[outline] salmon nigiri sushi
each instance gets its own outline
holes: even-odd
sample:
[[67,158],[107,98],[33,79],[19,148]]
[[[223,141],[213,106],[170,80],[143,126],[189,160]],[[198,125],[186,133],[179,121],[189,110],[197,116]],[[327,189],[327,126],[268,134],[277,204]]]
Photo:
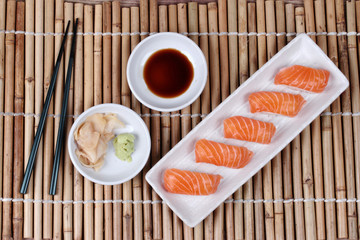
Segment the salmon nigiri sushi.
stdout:
[[254,92],[249,97],[250,109],[251,113],[260,112],[269,112],[283,115],[287,116],[292,117],[296,116],[306,102],[306,101],[302,96],[298,94],[294,94],[279,92]]
[[272,138],[276,131],[276,127],[272,123],[266,122],[240,116],[234,116],[224,120],[224,134],[225,138],[232,138],[240,140],[261,143],[266,144],[270,143]]
[[322,92],[325,88],[327,86],[330,73],[329,71],[322,69],[317,69],[303,66],[299,65],[295,65],[281,69],[275,77],[274,83],[278,85],[286,85],[302,89],[308,91],[318,93]]
[[216,192],[219,184],[222,177],[221,175],[217,175],[190,171],[177,169],[169,169],[165,170],[163,179],[164,181],[164,186],[166,190],[171,193],[183,194],[188,195],[208,195],[212,194]]
[[253,152],[249,150],[245,147],[240,147],[216,142],[204,139],[200,139],[200,140],[196,142],[195,149],[196,162],[201,162],[213,164],[219,166],[223,166],[236,169],[244,167],[251,159],[253,155]]

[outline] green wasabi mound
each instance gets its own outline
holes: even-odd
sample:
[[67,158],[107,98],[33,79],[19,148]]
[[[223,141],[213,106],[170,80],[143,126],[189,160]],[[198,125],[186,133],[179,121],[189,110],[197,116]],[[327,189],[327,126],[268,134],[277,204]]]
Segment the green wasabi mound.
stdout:
[[132,159],[131,155],[134,151],[134,144],[135,136],[129,133],[124,133],[126,134],[119,134],[113,141],[113,145],[115,149],[115,154],[120,160],[130,162],[132,161]]

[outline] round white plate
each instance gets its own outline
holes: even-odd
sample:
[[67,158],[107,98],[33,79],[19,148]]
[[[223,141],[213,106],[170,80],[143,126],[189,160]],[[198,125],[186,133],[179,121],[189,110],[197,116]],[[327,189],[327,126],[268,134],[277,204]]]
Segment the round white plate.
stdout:
[[[137,175],[143,168],[148,160],[151,147],[151,142],[148,129],[144,122],[138,114],[132,110],[119,104],[101,104],[88,109],[79,116],[73,124],[69,134],[68,143],[68,151],[71,159],[76,169],[86,178],[95,183],[106,185],[112,185],[124,183]],[[115,135],[123,133],[132,133],[135,137],[134,145],[135,149],[132,155],[132,162],[126,162],[119,159],[115,156],[115,151],[111,140],[108,144],[107,152],[105,157],[104,164],[99,171],[95,171],[94,169],[83,166],[78,159],[75,153],[77,146],[74,140],[74,132],[81,123],[86,120],[86,118],[96,113],[113,113],[126,125],[125,128],[115,129],[114,131]]]
[[[166,33],[158,33],[148,37],[139,43],[132,52],[129,58],[127,66],[127,78],[130,89],[137,99],[146,106],[152,109],[159,111],[167,112],[179,110],[189,105],[199,97],[205,86],[207,79],[208,70],[206,60],[200,48],[190,39],[178,33],[164,32]],[[156,95],[150,91],[145,82],[143,75],[143,70],[146,62],[151,55],[157,51],[163,49],[170,49],[168,48],[178,50],[187,57],[192,64],[194,71],[194,76],[190,86],[183,94],[173,98],[163,98]]]

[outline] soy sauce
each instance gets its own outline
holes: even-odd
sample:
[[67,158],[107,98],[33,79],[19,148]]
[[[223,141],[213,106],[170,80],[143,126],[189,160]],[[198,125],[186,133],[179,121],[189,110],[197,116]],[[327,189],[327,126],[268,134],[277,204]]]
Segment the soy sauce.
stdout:
[[193,67],[191,63],[187,57],[179,51],[175,49],[164,49],[156,52],[152,54],[145,64],[143,74],[145,82],[152,93],[160,97],[167,98],[173,98],[178,96],[184,93],[189,87],[193,79],[194,72]]

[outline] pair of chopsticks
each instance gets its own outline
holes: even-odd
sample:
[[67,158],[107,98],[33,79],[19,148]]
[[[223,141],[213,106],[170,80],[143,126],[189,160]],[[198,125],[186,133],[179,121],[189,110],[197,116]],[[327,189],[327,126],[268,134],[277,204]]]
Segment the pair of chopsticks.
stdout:
[[[34,166],[36,156],[38,148],[43,131],[49,107],[55,86],[56,81],[62,57],[64,52],[64,48],[67,37],[70,24],[70,20],[68,22],[59,52],[56,62],[48,91],[46,97],[40,119],[37,131],[36,132],[33,145],[30,154],[27,166],[25,171],[20,193],[25,194],[27,191],[28,186]],[[74,33],[71,45],[71,49],[70,58],[68,64],[65,87],[64,97],[62,105],[60,120],[58,131],[56,146],[54,157],[54,161],[50,189],[50,195],[55,195],[56,190],[60,159],[64,136],[65,122],[66,110],[67,112],[68,98],[70,85],[75,52],[76,35],[77,31],[78,20],[77,18],[73,29]]]

